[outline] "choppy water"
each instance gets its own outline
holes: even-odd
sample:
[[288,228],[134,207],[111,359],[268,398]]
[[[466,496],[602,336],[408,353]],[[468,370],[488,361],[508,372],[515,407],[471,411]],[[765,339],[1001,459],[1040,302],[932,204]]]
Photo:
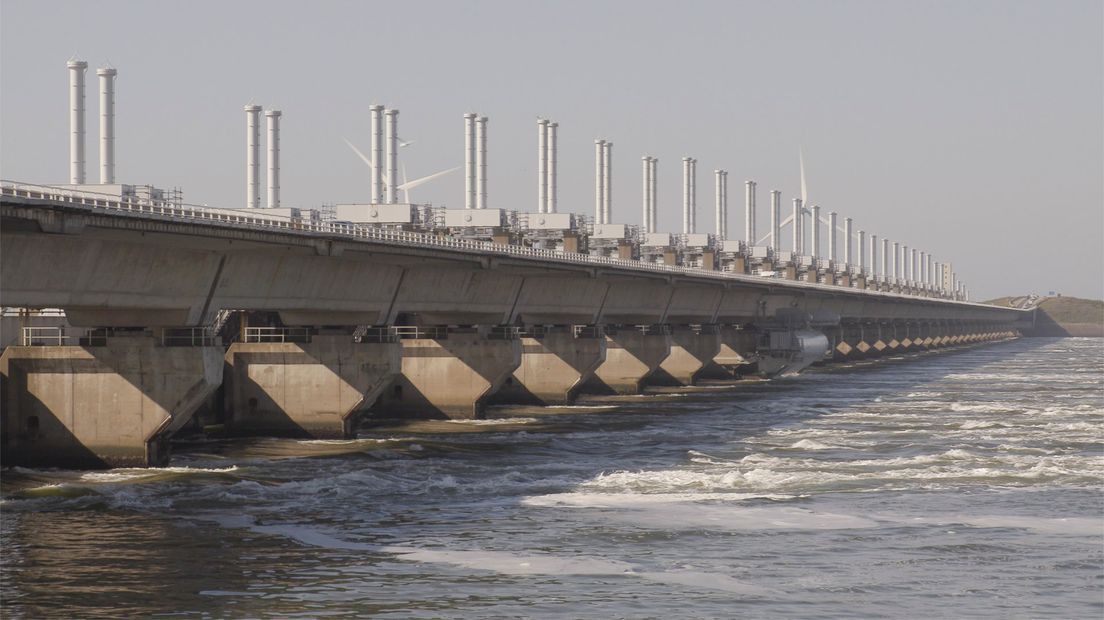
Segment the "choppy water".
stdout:
[[178,445],[172,469],[97,472],[10,470],[3,473],[3,617],[105,618],[534,617],[575,618],[830,617],[1015,617],[1100,618],[1104,613],[1104,342],[1091,339],[1034,339],[901,361],[811,371],[795,379],[607,401],[594,408],[498,410],[505,419],[469,423],[441,422],[364,430],[356,441],[235,440]]

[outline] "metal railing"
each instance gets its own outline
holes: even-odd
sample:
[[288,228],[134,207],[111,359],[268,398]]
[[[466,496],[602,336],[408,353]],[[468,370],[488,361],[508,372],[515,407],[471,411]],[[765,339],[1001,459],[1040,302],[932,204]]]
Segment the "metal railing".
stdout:
[[307,343],[311,341],[311,328],[299,327],[246,327],[244,331],[244,342],[249,343]]
[[391,328],[399,339],[446,339],[448,334],[448,328],[443,326],[396,326]]
[[38,326],[36,327],[22,327],[21,334],[21,346],[60,346],[65,344],[70,337],[66,335],[64,326]]
[[184,328],[163,328],[161,331],[161,346],[217,346],[222,344],[216,333],[204,327],[186,327]]
[[[0,180],[0,195],[64,203],[95,212],[102,210],[116,211],[143,218],[196,221],[225,227],[313,235],[337,236],[392,245],[425,248],[440,248],[484,255],[493,254],[540,259],[557,262],[609,267],[675,275],[689,275],[717,280],[764,284],[764,278],[759,276],[653,263],[602,256],[509,245],[394,229],[342,225],[320,220],[307,220],[274,215],[244,215],[234,211],[184,203],[169,205],[137,197],[122,197],[80,190]],[[771,278],[771,286],[836,292],[848,289],[832,285],[777,279]],[[908,299],[914,296],[890,292],[862,290],[850,292],[873,296]],[[949,299],[926,298],[933,302],[964,303]]]

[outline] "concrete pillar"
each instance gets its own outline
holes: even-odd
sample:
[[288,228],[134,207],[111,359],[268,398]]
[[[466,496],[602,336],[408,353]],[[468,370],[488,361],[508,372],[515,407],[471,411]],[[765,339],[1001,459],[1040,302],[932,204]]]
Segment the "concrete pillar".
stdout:
[[646,378],[646,382],[661,385],[693,385],[699,374],[719,353],[721,345],[720,335],[714,326],[702,326],[701,332],[695,332],[688,326],[673,326],[671,336],[671,345],[669,354],[660,364],[659,368]]
[[756,351],[760,334],[756,331],[738,329],[730,324],[718,328],[720,340],[718,352],[698,377],[732,378],[740,374],[745,370],[750,370],[756,361]]
[[546,405],[563,405],[572,403],[584,384],[605,360],[607,344],[604,337],[576,337],[569,326],[558,331],[547,332],[541,338],[521,337],[521,363],[492,398],[492,402]]
[[472,419],[481,417],[488,399],[498,390],[521,364],[521,343],[519,339],[505,340],[490,339],[477,333],[451,332],[445,338],[437,339],[425,338],[401,340],[402,350],[401,374],[395,379],[390,389],[385,390],[374,410],[383,416],[394,417],[449,419]]
[[658,333],[643,334],[639,329],[629,327],[606,334],[606,358],[583,388],[585,392],[628,394],[636,394],[640,392],[643,380],[658,368],[671,351],[672,342],[670,334]]
[[235,434],[328,438],[349,438],[354,436],[360,417],[392,383],[401,369],[401,345],[397,343],[355,343],[350,335],[315,335],[306,343],[234,343],[226,353],[226,378],[225,401],[230,430]]
[[169,460],[169,439],[220,386],[223,372],[222,347],[162,347],[158,339],[148,335],[109,338],[105,347],[60,346],[8,347],[0,358],[0,374],[3,380],[3,463],[12,465],[92,468],[165,466]]

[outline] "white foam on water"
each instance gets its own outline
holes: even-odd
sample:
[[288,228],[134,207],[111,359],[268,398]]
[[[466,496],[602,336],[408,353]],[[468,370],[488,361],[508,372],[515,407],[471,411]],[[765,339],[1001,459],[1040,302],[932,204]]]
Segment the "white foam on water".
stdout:
[[840,449],[840,446],[831,445],[809,439],[802,439],[789,446],[790,448],[804,450],[819,450]]
[[527,424],[540,421],[536,418],[528,417],[514,417],[511,418],[466,419],[444,420],[441,422],[460,425],[486,426],[517,424]]
[[628,493],[603,493],[569,492],[526,497],[520,502],[524,505],[535,507],[619,508],[627,507],[634,508],[645,506],[709,501],[714,502],[736,502],[765,499],[780,501],[795,499],[801,496],[787,494],[765,493],[728,493],[716,492],[652,493],[648,494]]

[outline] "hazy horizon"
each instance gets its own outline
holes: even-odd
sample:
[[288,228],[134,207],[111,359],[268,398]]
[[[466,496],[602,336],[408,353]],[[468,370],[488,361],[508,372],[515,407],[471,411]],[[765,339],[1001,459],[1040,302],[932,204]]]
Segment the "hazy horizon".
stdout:
[[[116,87],[117,181],[183,188],[186,202],[233,208],[245,206],[245,103],[281,110],[281,204],[304,207],[368,200],[368,170],[341,140],[368,147],[368,105],[375,102],[399,109],[399,135],[414,144],[399,151],[411,179],[463,164],[463,113],[473,111],[489,116],[489,207],[536,211],[536,117],[559,122],[559,210],[593,214],[593,139],[614,141],[613,220],[626,223],[641,222],[641,155],[659,157],[659,229],[680,232],[681,157],[698,158],[698,232],[713,232],[713,169],[729,170],[729,237],[743,238],[743,180],[757,180],[759,236],[767,232],[769,191],[782,190],[785,214],[799,191],[798,150],[803,148],[811,202],[853,220],[855,227],[950,261],[975,300],[1035,292],[1104,299],[1104,7],[1096,1],[1028,2],[597,2],[216,3],[70,2],[6,0],[0,6],[0,165],[5,180],[60,184],[68,181],[68,78],[65,63],[74,54],[86,61],[86,169],[89,182],[98,180],[98,84],[94,69],[109,63],[119,71]],[[411,191],[416,201],[463,207],[463,177],[458,172]]]

